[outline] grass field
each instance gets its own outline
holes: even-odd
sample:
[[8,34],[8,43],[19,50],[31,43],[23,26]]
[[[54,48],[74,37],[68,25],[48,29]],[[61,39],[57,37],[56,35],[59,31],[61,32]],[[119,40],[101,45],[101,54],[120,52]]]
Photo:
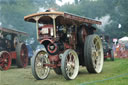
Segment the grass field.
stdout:
[[80,69],[79,74],[76,79],[68,81],[64,79],[65,78],[61,75],[58,75],[53,72],[53,70],[52,69],[48,78],[44,80],[36,80],[32,75],[30,66],[24,69],[19,68],[21,69],[14,67],[16,66],[12,66],[11,69],[10,69],[6,71],[0,71],[0,85],[128,85],[128,59],[116,59],[114,62],[110,61],[105,61],[104,65],[103,72],[99,74],[89,74],[86,69],[85,67],[80,67]]

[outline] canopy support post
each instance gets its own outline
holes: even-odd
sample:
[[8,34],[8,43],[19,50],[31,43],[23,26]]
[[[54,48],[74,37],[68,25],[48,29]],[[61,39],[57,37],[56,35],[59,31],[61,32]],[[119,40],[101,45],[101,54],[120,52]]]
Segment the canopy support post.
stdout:
[[53,18],[53,25],[54,29],[53,27],[54,31],[53,29],[54,34],[54,38],[56,38],[56,29],[55,18]]

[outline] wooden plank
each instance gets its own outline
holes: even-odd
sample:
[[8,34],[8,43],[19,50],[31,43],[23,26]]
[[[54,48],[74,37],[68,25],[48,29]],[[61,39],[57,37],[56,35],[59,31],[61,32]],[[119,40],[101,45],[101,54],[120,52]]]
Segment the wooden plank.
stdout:
[[68,19],[70,19],[81,22],[91,24],[98,24],[100,25],[103,24],[99,21],[98,21],[91,19],[83,17],[77,16],[79,15],[75,15],[68,13],[64,13],[64,17]]
[[25,32],[20,31],[12,29],[8,29],[6,28],[0,27],[0,31],[1,31],[14,34],[21,35],[23,35],[27,36],[29,35]]

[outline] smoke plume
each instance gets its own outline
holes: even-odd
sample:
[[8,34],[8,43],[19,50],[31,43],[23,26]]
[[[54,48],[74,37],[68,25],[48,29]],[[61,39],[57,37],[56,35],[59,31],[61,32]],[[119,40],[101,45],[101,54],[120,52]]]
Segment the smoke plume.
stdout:
[[105,31],[106,26],[111,24],[113,21],[112,19],[111,21],[111,16],[108,14],[100,18],[96,17],[96,20],[98,20],[102,22],[102,25],[97,25],[98,29],[103,30],[101,31]]

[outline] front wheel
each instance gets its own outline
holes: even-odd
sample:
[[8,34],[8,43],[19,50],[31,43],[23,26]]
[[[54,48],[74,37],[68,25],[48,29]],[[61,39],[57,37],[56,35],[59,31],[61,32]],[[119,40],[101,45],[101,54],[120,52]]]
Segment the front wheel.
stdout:
[[47,78],[49,74],[50,70],[50,68],[45,64],[49,64],[48,54],[44,51],[43,50],[39,50],[36,52],[35,53],[31,60],[32,73],[34,77],[38,80],[42,80]]
[[4,70],[8,70],[10,68],[11,64],[11,58],[10,54],[6,51],[1,51],[0,54],[0,65],[3,71]]
[[73,50],[71,49],[69,49],[65,51],[61,61],[61,69],[62,73],[66,80],[70,80],[75,79],[78,74],[79,68],[79,61],[77,53]]
[[94,34],[95,35],[89,35],[86,39],[84,46],[84,58],[86,67],[89,73],[100,73],[102,71],[103,65],[103,61],[104,57],[102,44],[101,40],[99,36]]

